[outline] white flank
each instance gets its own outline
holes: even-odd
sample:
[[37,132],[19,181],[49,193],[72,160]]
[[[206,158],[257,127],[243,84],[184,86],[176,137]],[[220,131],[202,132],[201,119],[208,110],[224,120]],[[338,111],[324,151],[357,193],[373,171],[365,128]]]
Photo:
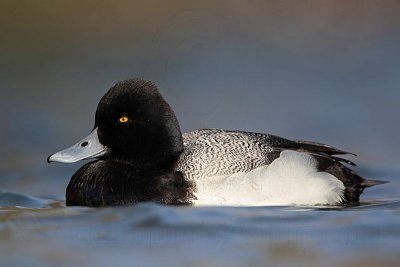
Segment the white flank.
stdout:
[[340,201],[345,188],[343,183],[331,174],[324,172],[318,172],[316,168],[317,162],[312,156],[306,153],[285,150],[281,152],[280,157],[275,160],[269,165],[260,167],[248,173],[238,173],[230,175],[216,176],[197,180],[196,205],[219,205],[242,206],[287,205],[335,205]]

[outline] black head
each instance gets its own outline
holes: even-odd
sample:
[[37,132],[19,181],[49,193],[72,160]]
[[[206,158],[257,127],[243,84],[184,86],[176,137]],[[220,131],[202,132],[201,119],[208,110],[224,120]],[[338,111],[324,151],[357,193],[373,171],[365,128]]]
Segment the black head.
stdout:
[[163,98],[155,84],[149,81],[138,79],[130,79],[119,82],[113,87],[103,96],[98,105],[95,117],[95,128],[97,127],[98,136],[100,143],[108,148],[108,153],[103,157],[118,161],[123,161],[142,169],[164,167],[177,157],[183,149],[183,144],[181,131],[175,114],[167,102]]

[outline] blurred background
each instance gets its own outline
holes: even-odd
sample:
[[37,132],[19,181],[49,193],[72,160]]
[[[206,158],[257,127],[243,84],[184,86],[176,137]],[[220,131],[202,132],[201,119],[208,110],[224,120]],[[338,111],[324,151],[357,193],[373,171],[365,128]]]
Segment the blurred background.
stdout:
[[[293,139],[306,139],[327,143],[358,154],[357,161],[360,165],[387,168],[397,167],[400,129],[399,119],[400,77],[400,3],[395,1],[200,1],[42,1],[1,1],[0,8],[0,103],[1,139],[0,187],[36,194],[62,194],[70,173],[78,166],[47,165],[46,158],[49,154],[73,144],[89,133],[94,123],[94,113],[100,97],[119,80],[138,77],[154,81],[177,113],[183,131],[212,127],[270,133]],[[52,186],[35,186],[43,179]]]
[[[128,1],[0,0],[0,266],[126,266],[128,262],[140,262],[142,266],[288,266],[291,262],[295,266],[334,266],[399,266],[400,203],[398,194],[400,186],[399,146],[400,126],[400,1],[393,0],[301,1],[164,1],[158,0]],[[100,97],[118,81],[135,77],[149,79],[156,83],[176,112],[183,132],[208,127],[271,133],[288,138],[311,140],[329,144],[358,154],[356,171],[369,178],[387,180],[389,184],[366,190],[362,197],[369,205],[344,209],[289,207],[236,208],[177,208],[146,204],[132,207],[101,209],[65,208],[63,201],[66,187],[72,174],[81,164],[47,164],[46,159],[50,154],[73,144],[88,134],[93,127],[95,110]]]

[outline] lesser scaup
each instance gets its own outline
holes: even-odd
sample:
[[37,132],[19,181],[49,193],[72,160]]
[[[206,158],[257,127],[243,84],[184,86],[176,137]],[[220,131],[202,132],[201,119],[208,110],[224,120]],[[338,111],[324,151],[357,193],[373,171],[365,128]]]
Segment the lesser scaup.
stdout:
[[178,121],[172,109],[161,95],[156,85],[149,81],[138,79],[131,79],[119,82],[106,93],[99,102],[95,116],[95,125],[90,135],[73,146],[50,156],[47,162],[74,162],[84,159],[96,159],[81,167],[72,177],[66,191],[66,205],[94,206],[121,205],[149,201],[167,204],[229,205],[332,205],[358,203],[360,195],[365,188],[382,182],[363,178],[344,165],[355,165],[351,161],[334,156],[349,153],[327,145],[308,141],[294,141],[268,134],[212,129],[199,130],[182,135]]

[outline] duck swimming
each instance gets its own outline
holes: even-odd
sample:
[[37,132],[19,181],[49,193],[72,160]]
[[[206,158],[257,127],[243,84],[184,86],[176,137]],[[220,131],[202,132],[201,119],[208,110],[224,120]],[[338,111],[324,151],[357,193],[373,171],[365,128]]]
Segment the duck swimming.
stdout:
[[175,113],[162,96],[154,83],[140,79],[128,79],[117,83],[101,99],[96,110],[94,128],[88,136],[73,146],[49,156],[47,162],[58,162],[71,163],[86,159],[95,159],[80,168],[72,177],[66,189],[66,205],[71,206],[104,206],[133,204],[149,201],[165,204],[224,205],[338,205],[357,204],[364,189],[383,182],[364,179],[346,166],[356,164],[335,155],[352,154],[324,144],[307,141],[295,141],[268,134],[216,129],[204,129],[182,134]]

